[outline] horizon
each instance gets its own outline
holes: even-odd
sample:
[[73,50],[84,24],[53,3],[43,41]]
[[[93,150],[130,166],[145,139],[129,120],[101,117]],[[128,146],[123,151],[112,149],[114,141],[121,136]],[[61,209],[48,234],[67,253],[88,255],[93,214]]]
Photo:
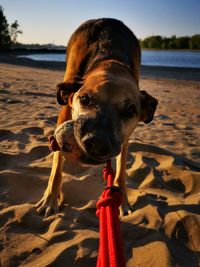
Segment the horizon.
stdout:
[[[67,44],[63,44],[47,43],[19,43],[19,44],[27,46],[31,45],[35,46],[34,45],[38,46],[36,45],[43,46],[48,46],[63,47],[61,46],[66,47]],[[146,37],[147,38],[155,36],[159,36],[163,38],[172,38],[173,36],[173,35],[171,36],[170,36],[166,37],[168,36],[156,35],[150,35],[152,36],[148,36],[144,37],[144,39],[138,39],[139,41],[143,41]],[[189,35],[191,36],[187,35],[188,36],[184,35],[180,36],[174,35],[178,40],[178,38],[186,37],[191,38],[192,36],[199,35],[199,33],[195,33],[197,34]],[[160,49],[154,48],[142,48],[141,46],[141,49],[148,50],[158,50]],[[178,48],[176,49],[164,49],[167,50],[189,50],[184,48],[183,49],[179,48]],[[193,49],[188,49],[191,50]],[[196,50],[195,48],[194,51]],[[199,50],[198,48],[197,50]]]
[[134,32],[138,39],[142,39],[154,35],[159,35],[165,37],[170,37],[174,35],[178,37],[185,36],[191,36],[199,33],[200,18],[199,14],[200,6],[200,1],[196,0],[170,0],[166,1],[158,0],[128,0],[124,1],[120,0],[112,0],[108,1],[104,0],[95,4],[92,0],[85,0],[83,4],[82,0],[76,2],[60,0],[58,6],[58,1],[52,0],[49,1],[45,0],[41,1],[37,0],[33,1],[19,0],[11,3],[11,1],[1,0],[0,3],[3,9],[8,22],[10,24],[17,20],[24,34],[18,36],[18,42],[26,44],[52,44],[66,46],[71,35],[78,26],[85,21],[92,18],[106,17],[110,17],[118,19],[122,21]]

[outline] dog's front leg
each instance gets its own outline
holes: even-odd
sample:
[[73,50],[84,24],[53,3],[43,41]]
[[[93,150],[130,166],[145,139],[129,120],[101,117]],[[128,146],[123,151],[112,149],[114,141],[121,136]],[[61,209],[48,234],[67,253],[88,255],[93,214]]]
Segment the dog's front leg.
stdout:
[[116,172],[114,184],[120,188],[122,192],[124,199],[123,203],[120,208],[120,213],[123,217],[123,215],[127,215],[132,211],[128,199],[126,189],[126,163],[128,147],[129,142],[127,142],[122,145],[121,152],[117,158],[116,161]]
[[[48,183],[47,189],[46,189],[42,198],[36,205],[36,206],[38,213],[45,211],[45,217],[49,216],[53,211],[58,213],[59,208],[63,202],[64,200],[64,196],[61,190],[62,180],[63,159],[62,155],[60,151],[56,151],[53,156],[53,160],[51,172]],[[71,109],[68,104],[67,106],[63,106],[60,112],[58,117],[57,126],[66,121],[71,119]]]
[[63,203],[64,197],[64,196],[61,190],[62,178],[62,174],[63,162],[62,155],[60,151],[55,151],[53,157],[53,161],[51,173],[49,178],[48,185],[41,200],[36,204],[38,214],[44,211],[45,211],[45,217],[49,216],[53,211],[58,213],[59,209],[59,206]]

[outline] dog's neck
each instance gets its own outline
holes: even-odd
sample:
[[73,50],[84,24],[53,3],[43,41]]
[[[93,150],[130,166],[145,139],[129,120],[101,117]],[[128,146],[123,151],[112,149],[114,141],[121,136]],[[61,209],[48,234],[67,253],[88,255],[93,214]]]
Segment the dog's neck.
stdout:
[[109,59],[107,60],[96,62],[88,69],[87,70],[84,76],[84,78],[87,78],[93,72],[97,72],[102,70],[107,72],[114,73],[116,76],[118,72],[119,74],[120,75],[125,74],[130,76],[135,79],[133,72],[129,66],[129,65],[126,64],[122,62],[113,59]]

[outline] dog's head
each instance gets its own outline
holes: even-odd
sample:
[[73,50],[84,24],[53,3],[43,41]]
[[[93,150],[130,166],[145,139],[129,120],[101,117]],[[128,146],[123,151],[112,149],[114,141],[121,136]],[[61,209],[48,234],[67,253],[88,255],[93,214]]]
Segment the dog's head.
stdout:
[[120,152],[122,144],[127,141],[132,132],[136,127],[138,122],[143,121],[148,124],[153,118],[157,104],[157,100],[144,91],[140,91],[137,84],[130,74],[118,73],[111,73],[104,70],[96,70],[86,77],[83,82],[75,81],[74,84],[64,83],[58,87],[58,94],[57,94],[59,103],[66,104],[70,93],[74,92],[72,103],[72,118],[75,122],[74,127],[74,131],[77,142],[84,153],[82,160],[83,162],[91,164],[100,164],[113,157],[117,156]]

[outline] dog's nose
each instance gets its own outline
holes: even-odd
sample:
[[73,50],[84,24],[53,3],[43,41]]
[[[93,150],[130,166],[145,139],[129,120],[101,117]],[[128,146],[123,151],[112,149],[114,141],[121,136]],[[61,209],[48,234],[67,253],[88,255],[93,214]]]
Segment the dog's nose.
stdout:
[[111,144],[108,138],[99,136],[92,136],[94,137],[89,137],[84,140],[84,145],[87,152],[92,156],[100,158],[103,158],[110,155],[111,151]]

